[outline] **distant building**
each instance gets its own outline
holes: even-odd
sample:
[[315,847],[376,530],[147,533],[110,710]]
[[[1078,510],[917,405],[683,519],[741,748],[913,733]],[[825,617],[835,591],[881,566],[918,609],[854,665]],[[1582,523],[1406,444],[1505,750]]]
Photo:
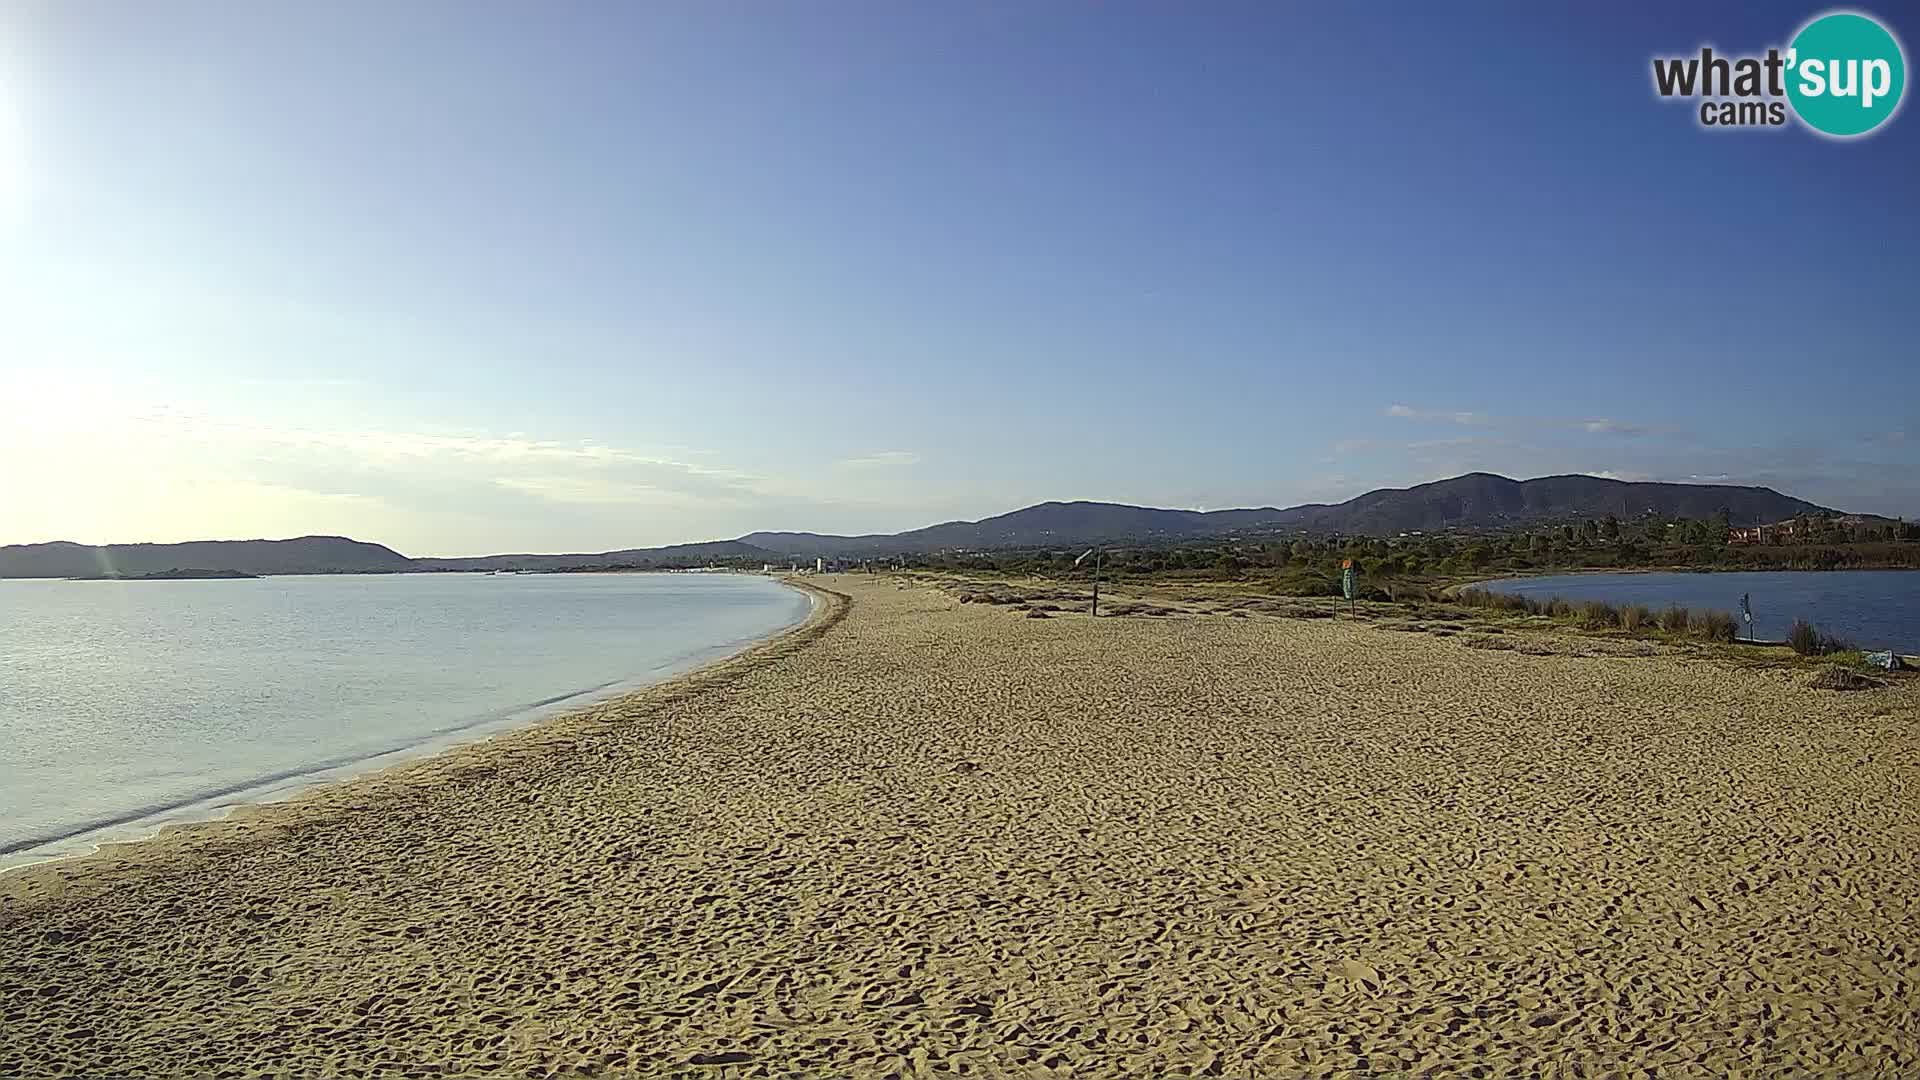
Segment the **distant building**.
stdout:
[[1878,524],[1875,520],[1856,514],[1830,517],[1820,516],[1797,518],[1745,528],[1730,528],[1728,542],[1734,545],[1781,544],[1808,541],[1835,527],[1850,529]]

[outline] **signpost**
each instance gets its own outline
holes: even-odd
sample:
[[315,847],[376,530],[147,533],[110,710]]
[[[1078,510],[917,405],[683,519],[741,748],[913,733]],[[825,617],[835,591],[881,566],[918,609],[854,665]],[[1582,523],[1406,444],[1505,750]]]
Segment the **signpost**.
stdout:
[[1097,618],[1098,612],[1098,591],[1100,563],[1104,555],[1104,549],[1089,549],[1076,559],[1073,564],[1077,568],[1090,556],[1095,557],[1092,572],[1092,593],[1091,616]]
[[1353,559],[1349,558],[1343,560],[1342,590],[1345,597],[1349,600],[1350,614],[1354,612],[1354,603],[1356,592],[1356,572]]

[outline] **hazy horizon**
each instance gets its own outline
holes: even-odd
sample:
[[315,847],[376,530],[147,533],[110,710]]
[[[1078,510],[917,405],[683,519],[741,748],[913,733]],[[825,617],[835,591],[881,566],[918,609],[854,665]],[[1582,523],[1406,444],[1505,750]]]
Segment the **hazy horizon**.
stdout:
[[1920,518],[1916,409],[1898,380],[1912,365],[1920,119],[1904,114],[1870,137],[1840,144],[1798,131],[1710,132],[1650,90],[1648,58],[1712,44],[1736,52],[1780,44],[1816,8],[1776,3],[1595,11],[1506,6],[1451,10],[1280,9],[1268,5],[912,8],[849,1],[819,8],[462,3],[87,5],[29,1],[0,10],[0,462],[0,544],[346,535],[416,554],[607,551],[779,530],[885,534],[1061,498],[1200,509],[1327,502],[1476,471],[1759,486],[1848,511]]
[[[727,542],[758,533],[804,533],[850,536],[899,533],[959,521],[972,521],[999,516],[1043,504],[1095,503],[1141,507],[1149,504],[1108,499],[1058,498],[1009,507],[973,518],[953,518],[925,521],[895,529],[855,531],[840,529],[791,529],[778,526],[760,526],[726,536],[671,540],[655,544],[621,544],[603,548],[566,546],[540,551],[499,549],[452,552],[415,552],[376,538],[333,531],[321,531],[290,536],[191,536],[172,539],[81,541],[60,538],[38,541],[14,541],[0,546],[27,545],[68,541],[90,546],[109,546],[234,541],[279,541],[314,536],[328,536],[378,544],[414,559],[454,559],[512,555],[598,554],[608,551]],[[1155,509],[1210,511],[1242,509],[1289,509],[1303,504],[1283,504],[1267,502],[1230,507],[1149,507]],[[1325,501],[1336,505],[1384,489],[1374,488]],[[1488,474],[1523,482],[1573,474],[1547,474],[1523,477]],[[1847,507],[1827,507],[1845,512],[1857,512]],[[1743,486],[1747,485],[1706,484],[1697,486]],[[1793,497],[1792,491],[1779,493]]]

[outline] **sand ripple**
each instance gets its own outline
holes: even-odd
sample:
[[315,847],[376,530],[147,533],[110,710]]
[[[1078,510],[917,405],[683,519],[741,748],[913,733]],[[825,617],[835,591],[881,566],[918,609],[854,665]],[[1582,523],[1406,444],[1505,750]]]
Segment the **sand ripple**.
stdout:
[[1024,1076],[1919,1076],[1920,712],[1911,689],[1825,695],[1782,673],[1732,671],[1678,658],[1528,656],[1331,620],[1261,618],[1035,619],[886,581],[828,579],[854,599],[849,613],[687,681],[306,800],[79,862],[0,878],[0,1075]]

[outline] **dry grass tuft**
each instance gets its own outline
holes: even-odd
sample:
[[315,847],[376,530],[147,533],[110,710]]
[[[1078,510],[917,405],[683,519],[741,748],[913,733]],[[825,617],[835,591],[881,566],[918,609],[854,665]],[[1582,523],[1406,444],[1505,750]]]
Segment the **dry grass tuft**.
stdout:
[[1827,667],[1810,680],[1809,685],[1815,688],[1839,691],[1858,691],[1878,688],[1884,684],[1879,681],[1862,675],[1847,668],[1835,665]]

